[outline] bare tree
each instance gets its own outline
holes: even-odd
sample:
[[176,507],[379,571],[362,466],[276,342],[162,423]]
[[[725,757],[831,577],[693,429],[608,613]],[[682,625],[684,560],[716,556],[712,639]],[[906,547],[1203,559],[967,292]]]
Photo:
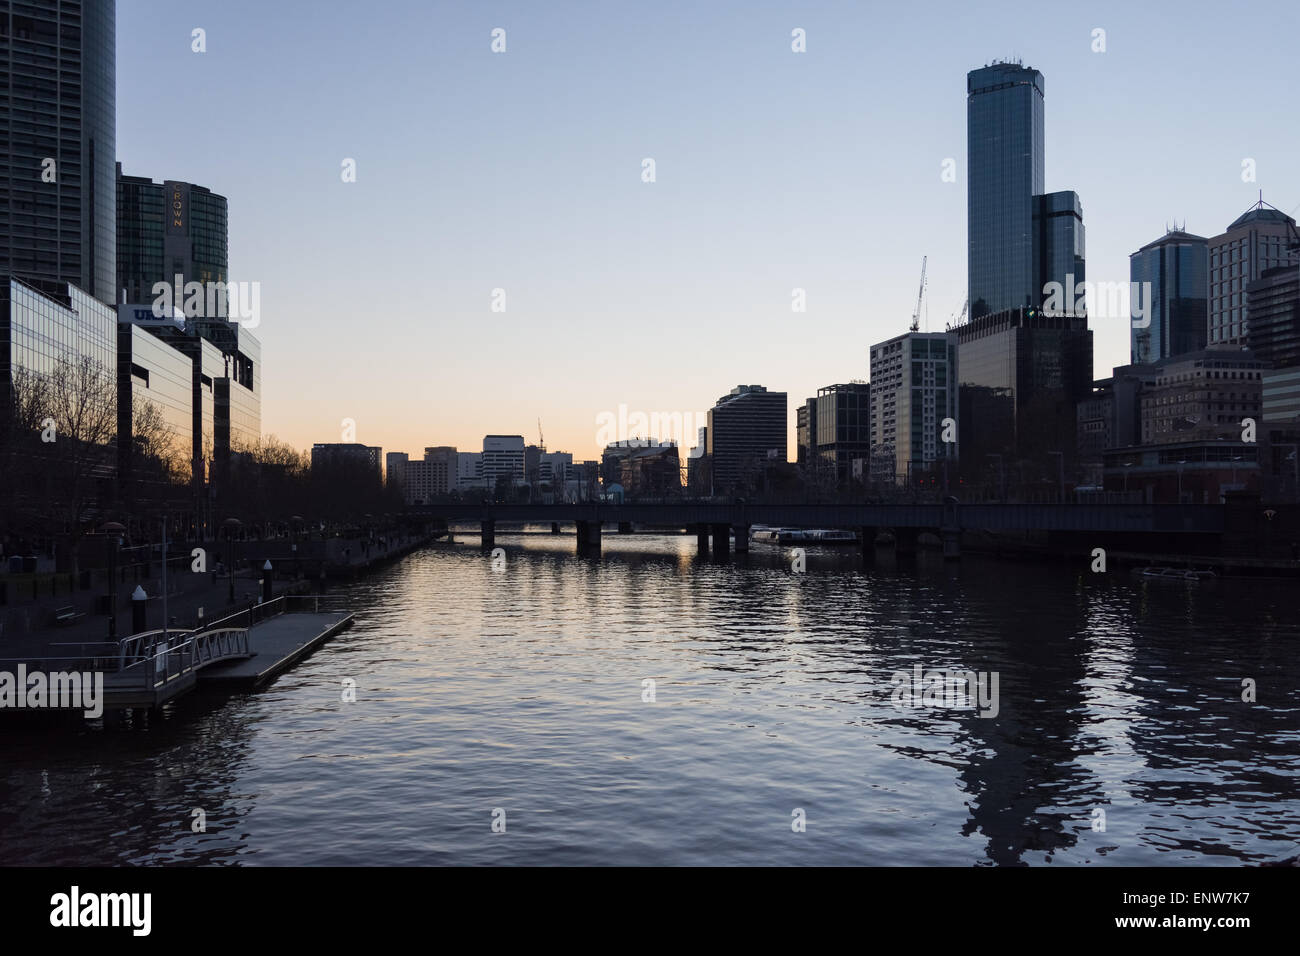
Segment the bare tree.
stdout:
[[25,500],[19,503],[29,524],[38,525],[48,536],[63,538],[72,570],[77,570],[76,550],[95,505],[100,504],[101,483],[113,478],[116,427],[116,382],[111,372],[88,355],[59,361],[48,375],[25,368],[14,369],[12,398],[13,422],[9,456],[18,480],[25,481]]

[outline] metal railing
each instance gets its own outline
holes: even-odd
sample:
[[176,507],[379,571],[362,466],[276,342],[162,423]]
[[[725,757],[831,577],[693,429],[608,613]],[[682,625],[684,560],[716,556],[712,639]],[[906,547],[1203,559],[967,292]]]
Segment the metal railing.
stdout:
[[[248,630],[244,628],[220,628],[193,634],[179,644],[171,645],[164,639],[154,644],[151,651],[130,663],[119,668],[119,673],[134,676],[138,675],[146,688],[155,689],[189,674],[210,663],[251,656]],[[132,637],[146,637],[158,631]]]

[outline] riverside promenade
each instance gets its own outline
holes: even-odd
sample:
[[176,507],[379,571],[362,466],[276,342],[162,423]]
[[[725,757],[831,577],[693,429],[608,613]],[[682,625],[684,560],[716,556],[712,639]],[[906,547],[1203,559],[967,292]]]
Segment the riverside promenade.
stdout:
[[[364,574],[368,569],[401,557],[432,540],[430,535],[392,533],[374,541],[362,538],[335,538],[290,552],[291,543],[283,540],[236,542],[235,557],[248,563],[231,575],[211,569],[193,573],[187,545],[172,545],[179,555],[170,558],[165,622],[160,571],[156,563],[148,574],[120,574],[117,592],[116,637],[126,637],[133,631],[133,593],[138,585],[146,594],[144,630],[160,630],[165,626],[190,630],[238,612],[264,599],[262,567],[268,559],[272,564],[271,596],[326,590],[331,583]],[[109,615],[95,605],[102,600],[107,584],[100,579],[91,589],[69,588],[67,575],[45,575],[38,585],[31,579],[39,576],[0,575],[7,584],[7,600],[0,603],[0,658],[61,656],[60,646],[110,640]],[[72,619],[56,622],[59,611],[71,609]],[[42,596],[20,600],[18,595],[35,591]]]
[[228,691],[256,688],[297,663],[354,622],[352,612],[322,609],[322,600],[328,606],[330,601],[314,595],[288,595],[251,607],[200,631],[156,631],[135,635],[116,645],[87,645],[82,648],[87,663],[95,663],[104,673],[104,706],[106,710],[155,709],[199,687]]
[[[328,581],[357,575],[374,566],[397,559],[433,540],[427,535],[400,534],[363,541],[356,546],[345,540],[335,548],[343,563],[321,567],[319,578],[296,577],[294,568],[283,560],[281,576],[276,579],[274,563],[260,578],[250,568],[232,576],[202,572],[170,574],[165,626],[162,600],[154,597],[119,612],[117,637],[108,634],[108,615],[84,613],[68,624],[0,635],[0,671],[103,673],[105,709],[115,711],[155,709],[201,686],[225,692],[258,687],[306,657],[353,623],[353,615],[337,596],[323,593]],[[123,582],[123,590],[136,582]]]

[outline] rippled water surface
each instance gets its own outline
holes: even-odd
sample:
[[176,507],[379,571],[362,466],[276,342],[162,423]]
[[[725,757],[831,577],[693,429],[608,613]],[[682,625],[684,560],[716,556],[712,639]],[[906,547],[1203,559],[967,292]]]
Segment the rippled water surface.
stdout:
[[[267,688],[245,696],[192,696],[135,727],[36,730],[0,725],[0,861],[5,863],[480,864],[1236,864],[1282,859],[1300,851],[1300,616],[1295,583],[1221,581],[1201,585],[1153,584],[1056,565],[968,559],[949,567],[927,556],[903,571],[884,555],[866,571],[855,552],[809,551],[807,574],[791,573],[788,552],[763,545],[729,563],[698,562],[693,537],[606,534],[601,558],[576,558],[571,536],[498,536],[508,558],[502,571],[469,539],[424,550],[339,591],[356,612],[356,624]],[[998,714],[986,718],[969,709],[893,706],[891,676],[918,666],[998,673]],[[192,810],[206,813],[206,833],[191,832]],[[356,703],[341,700],[346,678],[356,680]],[[1257,702],[1242,702],[1246,678],[1255,681]],[[806,816],[806,833],[791,830],[796,807]],[[496,809],[504,810],[505,833],[491,829]]]

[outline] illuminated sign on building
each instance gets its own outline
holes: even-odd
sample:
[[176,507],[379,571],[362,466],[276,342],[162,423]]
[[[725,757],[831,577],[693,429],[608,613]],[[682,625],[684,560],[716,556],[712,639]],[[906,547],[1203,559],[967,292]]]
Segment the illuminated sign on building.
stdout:
[[166,181],[164,185],[166,200],[166,232],[170,234],[185,234],[188,229],[189,183]]
[[118,317],[118,322],[152,327],[173,326],[183,330],[186,326],[185,314],[179,309],[174,309],[172,317],[155,315],[153,304],[124,304],[117,305]]

